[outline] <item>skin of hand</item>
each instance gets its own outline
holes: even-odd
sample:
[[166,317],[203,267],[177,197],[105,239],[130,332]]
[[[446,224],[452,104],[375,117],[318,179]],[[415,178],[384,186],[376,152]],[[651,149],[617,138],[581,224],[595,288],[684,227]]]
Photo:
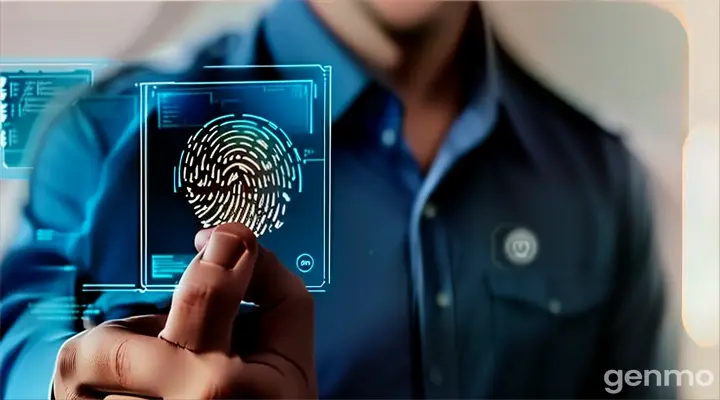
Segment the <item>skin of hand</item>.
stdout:
[[[185,271],[174,293],[169,315],[147,315],[106,322],[78,334],[64,343],[57,358],[53,383],[53,393],[56,399],[104,399],[111,400],[146,398],[181,399],[273,398],[309,399],[318,397],[314,357],[314,310],[313,299],[301,280],[281,264],[274,254],[262,248],[251,231],[241,224],[225,224],[212,229],[200,231],[194,241],[199,253]],[[257,307],[247,324],[237,315],[241,301],[253,302]],[[238,355],[231,348],[233,335],[246,338],[251,345]]]

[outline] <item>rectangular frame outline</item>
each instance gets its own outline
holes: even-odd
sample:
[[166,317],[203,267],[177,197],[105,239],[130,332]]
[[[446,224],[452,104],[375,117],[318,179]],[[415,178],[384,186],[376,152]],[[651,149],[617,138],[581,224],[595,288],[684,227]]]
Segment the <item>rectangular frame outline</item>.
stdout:
[[[37,68],[42,67],[52,67],[75,68],[79,68],[88,67],[90,71],[90,86],[94,85],[96,77],[96,64],[88,62],[69,62],[65,63],[51,62],[0,62],[0,70],[4,67],[14,67],[18,68],[27,67]],[[34,167],[10,167],[5,164],[5,149],[0,147],[0,179],[27,179],[27,177],[17,177],[16,174],[29,174]],[[4,176],[9,173],[12,176]],[[60,71],[52,71],[55,72],[62,72]]]
[[[148,109],[146,102],[148,86],[169,85],[188,85],[257,84],[266,83],[291,83],[300,81],[316,83],[315,80],[282,80],[268,81],[258,80],[255,81],[184,82],[170,81],[144,82],[135,83],[139,90],[139,130],[140,149],[141,153],[140,162],[140,283],[133,289],[115,289],[120,290],[152,291],[156,292],[160,291],[173,292],[177,285],[148,285],[147,280],[146,209],[146,175],[145,166],[147,162],[146,142],[148,125],[147,121]],[[324,185],[323,208],[323,283],[313,286],[306,286],[309,292],[326,292],[325,285],[329,285],[331,281],[331,267],[330,263],[331,245],[330,239],[331,197],[331,156],[332,124],[331,115],[332,105],[331,94],[332,70],[330,66],[312,65],[281,65],[259,66],[233,65],[229,66],[205,66],[204,68],[226,69],[247,68],[281,68],[316,67],[323,71],[323,143],[326,166],[323,170]]]

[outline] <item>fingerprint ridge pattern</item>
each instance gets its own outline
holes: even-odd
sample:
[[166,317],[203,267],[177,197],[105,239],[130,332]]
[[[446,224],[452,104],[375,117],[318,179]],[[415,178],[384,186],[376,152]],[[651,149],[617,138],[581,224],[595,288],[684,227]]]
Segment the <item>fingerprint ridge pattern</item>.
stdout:
[[244,114],[240,117],[230,114],[209,121],[187,140],[187,144],[181,155],[174,179],[176,192],[183,193],[204,229],[224,223],[240,222],[247,226],[258,236],[280,229],[290,203],[295,196],[302,192],[302,172],[300,168],[300,156],[287,134],[275,124],[259,116]]

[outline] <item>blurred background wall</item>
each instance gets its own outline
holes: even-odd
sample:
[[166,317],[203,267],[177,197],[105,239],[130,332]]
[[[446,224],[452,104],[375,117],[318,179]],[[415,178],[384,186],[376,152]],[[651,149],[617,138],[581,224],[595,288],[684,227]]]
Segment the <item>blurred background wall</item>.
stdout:
[[[515,1],[487,3],[500,38],[526,67],[566,98],[610,128],[626,132],[633,148],[652,170],[659,221],[658,232],[674,293],[685,293],[683,316],[686,333],[682,335],[683,367],[695,371],[707,369],[714,371],[716,380],[712,387],[684,388],[685,398],[719,398],[718,286],[706,282],[719,282],[718,175],[718,142],[719,35],[720,3],[714,0],[654,1],[630,3]],[[227,28],[239,29],[259,14],[269,1],[126,2],[0,1],[0,58],[109,58],[125,60],[160,54],[171,56],[184,53],[190,43]],[[0,253],[11,239],[14,222],[27,189],[24,181],[1,181],[0,186]],[[685,252],[680,248],[684,236]]]

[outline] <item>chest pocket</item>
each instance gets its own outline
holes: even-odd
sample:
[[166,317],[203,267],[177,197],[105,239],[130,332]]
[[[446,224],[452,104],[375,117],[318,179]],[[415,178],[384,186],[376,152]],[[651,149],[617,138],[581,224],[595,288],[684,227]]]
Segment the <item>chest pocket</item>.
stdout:
[[[590,374],[597,358],[599,340],[601,336],[605,305],[609,298],[611,286],[609,282],[611,275],[609,269],[600,268],[576,269],[567,268],[550,269],[540,264],[523,268],[493,269],[486,271],[485,282],[489,294],[490,308],[487,323],[492,342],[491,348],[494,369],[499,375],[496,380],[498,395],[517,397],[547,393],[559,394],[553,382],[568,382],[566,395],[571,396],[581,388],[573,386],[580,383]],[[517,392],[521,388],[530,392]]]
[[495,311],[510,312],[514,310],[526,313],[535,312],[541,314],[545,313],[560,318],[572,318],[598,309],[608,297],[610,286],[609,282],[610,272],[601,269],[589,270],[553,270],[531,267],[529,268],[497,268],[489,271],[486,275],[486,281],[493,300]]

